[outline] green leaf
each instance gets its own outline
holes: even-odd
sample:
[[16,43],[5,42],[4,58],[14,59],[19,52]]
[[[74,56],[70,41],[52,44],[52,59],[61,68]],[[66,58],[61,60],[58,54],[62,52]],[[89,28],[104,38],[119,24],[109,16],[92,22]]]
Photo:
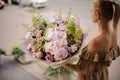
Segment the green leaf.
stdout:
[[6,55],[6,52],[2,49],[0,49],[0,55]]
[[55,25],[51,24],[49,24],[46,29],[55,27]]
[[68,27],[67,32],[68,35],[75,33],[76,29],[75,27]]
[[25,54],[24,53],[21,49],[17,47],[18,48],[14,48],[12,51],[12,54],[15,55],[16,54],[21,55]]
[[49,73],[48,72],[53,70],[54,69],[50,66],[49,65],[44,73],[45,74]]
[[48,76],[60,75],[65,77],[70,76],[71,76],[73,72],[71,70],[61,67],[59,67],[55,69],[50,66],[46,69],[46,70],[44,74],[48,74]]
[[72,75],[73,73],[73,71],[69,70],[70,69],[63,68],[63,72],[62,76],[67,77]]
[[70,17],[72,14],[72,8],[69,9],[71,10],[69,10],[67,15],[66,20],[70,20],[72,18]]
[[74,20],[70,20],[69,22],[68,20],[68,25],[66,26],[71,27],[76,27],[75,21]]
[[71,35],[67,35],[67,41],[69,45],[73,45],[75,42],[76,41],[72,38],[75,38]]
[[11,47],[14,49],[20,47],[18,46],[22,46],[22,42],[21,44],[20,42],[15,44]]
[[31,29],[28,24],[22,23],[22,24],[27,31],[31,31]]
[[42,25],[41,24],[40,18],[38,18],[35,16],[32,17],[32,22],[34,26],[38,25]]
[[62,67],[57,68],[56,70],[58,74],[62,74]]
[[76,25],[74,21],[73,20],[69,20],[71,21],[68,21],[67,27],[68,25],[67,33],[68,35],[72,34],[76,32]]
[[44,37],[40,37],[35,44],[36,50],[39,51],[43,51],[45,42]]
[[82,31],[81,29],[77,29],[75,35],[76,35],[75,38],[76,40],[80,40],[81,37],[83,32]]
[[49,74],[48,76],[52,76],[57,75],[57,72],[54,70],[52,70]]

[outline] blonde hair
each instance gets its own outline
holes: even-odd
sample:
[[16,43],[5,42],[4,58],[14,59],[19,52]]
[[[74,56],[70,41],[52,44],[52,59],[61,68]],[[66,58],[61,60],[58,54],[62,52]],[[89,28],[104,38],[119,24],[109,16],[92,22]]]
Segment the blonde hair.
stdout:
[[117,32],[117,28],[120,17],[120,1],[117,2],[119,3],[113,2],[115,1],[105,0],[94,0],[93,3],[95,10],[97,10],[99,13],[101,17],[102,15],[102,18],[107,20],[108,21],[114,20],[113,21],[113,28],[115,32]]
[[113,27],[116,32],[117,30],[117,28],[120,17],[120,1],[119,3],[119,4],[118,4],[114,2],[111,3],[115,6],[115,9],[113,17]]

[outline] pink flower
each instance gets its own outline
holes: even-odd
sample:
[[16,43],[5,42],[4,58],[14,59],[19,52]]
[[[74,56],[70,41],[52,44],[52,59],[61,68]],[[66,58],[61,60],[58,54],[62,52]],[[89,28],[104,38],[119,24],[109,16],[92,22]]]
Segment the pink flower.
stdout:
[[41,37],[42,30],[36,30],[35,33],[35,35],[37,39]]
[[43,57],[43,53],[41,52],[34,52],[33,55],[36,59],[37,58],[41,59]]
[[45,37],[45,40],[49,41],[53,40],[52,39],[54,28],[51,28],[47,29]]
[[51,50],[52,42],[48,42],[44,44],[45,52],[50,52]]
[[27,50],[31,50],[31,48],[32,44],[30,42],[27,47]]
[[48,54],[47,54],[46,58],[45,56],[47,62],[53,62],[54,58],[52,55]]
[[35,52],[35,47],[36,46],[32,45],[32,43],[29,43],[27,47],[27,50],[34,52]]
[[57,52],[54,56],[55,61],[59,61],[63,60],[68,57],[69,53],[68,53],[67,49],[66,49],[63,47],[61,47],[58,52],[58,54]]
[[35,46],[33,44],[31,47],[31,51],[34,52],[35,52]]
[[59,27],[57,27],[58,30],[63,31],[68,28],[67,27],[67,26],[63,24],[60,24]]
[[55,23],[60,24],[62,23],[62,17],[58,15],[56,16],[55,17]]

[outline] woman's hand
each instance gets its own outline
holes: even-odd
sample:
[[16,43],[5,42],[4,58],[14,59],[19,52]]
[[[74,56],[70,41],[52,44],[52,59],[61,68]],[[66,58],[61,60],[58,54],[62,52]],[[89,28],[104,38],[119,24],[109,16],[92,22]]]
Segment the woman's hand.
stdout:
[[69,64],[66,64],[62,67],[66,68],[70,68],[68,67],[72,64],[67,63]]
[[79,72],[79,66],[78,66],[75,64],[68,64],[70,63],[66,64],[62,67],[69,69],[73,70],[71,71]]

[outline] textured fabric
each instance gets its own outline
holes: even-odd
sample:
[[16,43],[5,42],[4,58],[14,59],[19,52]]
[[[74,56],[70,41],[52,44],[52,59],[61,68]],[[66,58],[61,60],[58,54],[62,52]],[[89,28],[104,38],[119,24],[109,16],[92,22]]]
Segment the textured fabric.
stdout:
[[82,54],[80,55],[80,59],[77,64],[76,67],[77,68],[79,73],[78,76],[78,80],[108,80],[108,65],[109,67],[112,61],[113,60],[115,60],[119,55],[120,57],[120,50],[119,46],[114,47],[112,48],[108,51],[99,51],[87,52],[87,46],[82,50]]

